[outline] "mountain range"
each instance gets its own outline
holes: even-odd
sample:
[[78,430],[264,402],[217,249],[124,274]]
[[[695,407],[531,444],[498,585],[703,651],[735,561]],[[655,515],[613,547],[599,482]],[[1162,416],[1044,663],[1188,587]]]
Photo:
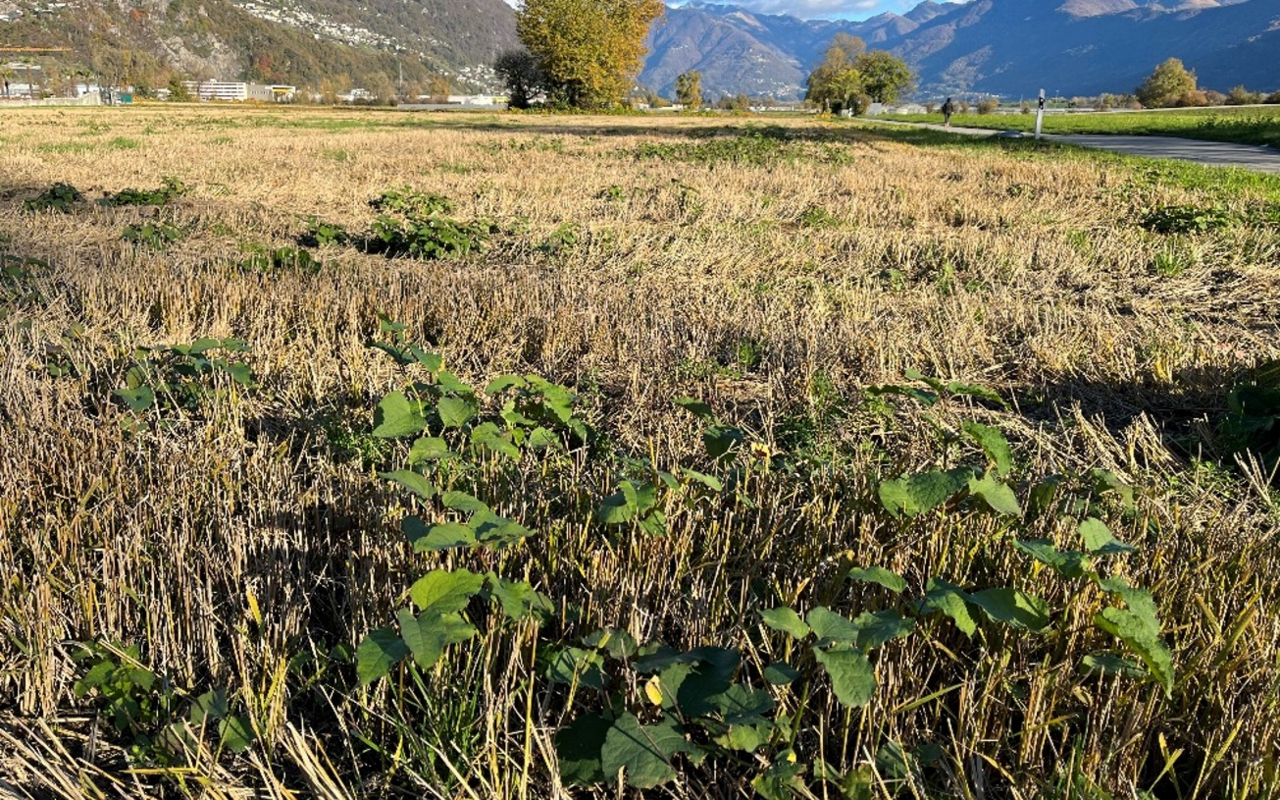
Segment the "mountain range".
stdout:
[[693,68],[701,72],[704,96],[741,93],[789,99],[803,94],[803,82],[836,32],[860,36],[873,49],[886,49],[905,59],[917,73],[918,97],[932,97],[947,94],[996,94],[1006,96],[1032,96],[1042,87],[1052,94],[1075,95],[1131,92],[1160,61],[1176,56],[1197,72],[1202,86],[1224,90],[1239,84],[1266,90],[1280,89],[1280,4],[1273,0],[1073,0],[987,0],[942,4],[926,0],[905,14],[885,13],[863,21],[801,20],[791,16],[754,13],[742,7],[696,1],[667,11],[650,34],[650,55],[639,80],[662,94],[672,94],[676,75]]
[[[672,97],[676,76],[692,68],[701,72],[704,97],[743,94],[787,99],[802,96],[804,80],[836,33],[849,33],[900,56],[917,71],[917,98],[973,94],[1032,97],[1041,87],[1061,96],[1130,92],[1160,61],[1177,56],[1198,73],[1202,86],[1223,90],[1239,84],[1267,92],[1280,88],[1280,0],[972,0],[966,3],[921,2],[904,14],[886,13],[862,21],[804,20],[791,16],[755,13],[741,7],[696,0],[669,9],[653,28],[640,84]],[[517,46],[514,11],[504,0],[0,0],[0,46],[66,46],[73,54],[49,59],[69,69],[86,66],[103,75],[127,76],[131,82],[160,84],[175,75],[291,83],[316,89],[361,86],[389,96],[399,81],[407,93],[445,77],[454,92],[499,88],[491,63],[500,51]]]

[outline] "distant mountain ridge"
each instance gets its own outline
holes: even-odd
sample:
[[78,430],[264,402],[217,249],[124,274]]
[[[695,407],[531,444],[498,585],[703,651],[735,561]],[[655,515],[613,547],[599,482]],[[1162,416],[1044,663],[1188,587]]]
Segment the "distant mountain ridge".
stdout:
[[650,35],[651,53],[639,80],[660,92],[671,94],[675,76],[691,68],[702,72],[704,95],[743,94],[784,98],[802,96],[804,80],[836,32],[861,36],[872,48],[887,49],[904,58],[918,73],[918,96],[973,93],[1031,96],[1041,87],[1064,96],[1130,92],[1159,62],[1177,56],[1198,73],[1202,86],[1224,90],[1239,84],[1266,90],[1280,89],[1280,5],[1273,0],[979,0],[964,4],[924,1],[905,14],[884,13],[863,21],[800,20],[794,17],[754,13],[744,8],[697,0],[669,10]]

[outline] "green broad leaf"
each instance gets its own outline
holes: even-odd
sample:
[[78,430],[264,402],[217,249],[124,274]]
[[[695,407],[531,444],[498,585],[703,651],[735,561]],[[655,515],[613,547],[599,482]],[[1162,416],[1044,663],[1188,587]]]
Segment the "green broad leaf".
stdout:
[[634,504],[628,501],[627,495],[620,489],[604,499],[596,512],[596,519],[603,524],[622,524],[636,517],[638,510]]
[[1126,510],[1133,511],[1135,507],[1133,487],[1125,483],[1113,472],[1095,468],[1089,473],[1093,483],[1094,491],[1099,494],[1111,492],[1118,496]]
[[476,533],[479,542],[488,546],[505,547],[516,543],[532,535],[531,531],[513,520],[490,513],[476,514],[471,521],[470,526]]
[[454,522],[449,522],[437,525],[427,526],[418,516],[407,516],[402,520],[401,528],[415,553],[432,552],[472,546],[477,543],[474,531],[468,526]]
[[229,714],[230,708],[225,690],[208,691],[196,698],[189,710],[188,719],[193,726],[199,726],[211,721],[223,719]]
[[241,715],[232,715],[222,719],[219,724],[219,733],[222,744],[233,752],[238,753],[244,752],[251,747],[257,736],[248,717]]
[[378,679],[387,675],[392,667],[409,654],[409,649],[401,637],[391,628],[380,628],[372,631],[366,636],[357,649],[356,656],[358,678],[362,684],[367,685]]
[[410,345],[408,351],[416,361],[432,373],[437,373],[443,368],[443,360],[440,355],[422,350],[418,345]]
[[476,634],[477,630],[456,613],[444,614],[429,612],[416,616],[408,609],[402,609],[397,615],[401,636],[417,664],[424,669],[432,666],[441,658],[448,645],[467,641]]
[[741,658],[740,651],[714,647],[701,647],[680,655],[676,663],[661,672],[660,679],[664,695],[686,715],[700,716],[713,712],[716,708],[715,696],[727,691],[740,664]]
[[115,391],[116,396],[120,397],[133,413],[140,413],[149,409],[155,404],[155,396],[153,390],[145,385],[134,388],[119,389]]
[[1171,653],[1161,638],[1158,627],[1148,615],[1129,609],[1107,608],[1095,617],[1095,625],[1118,638],[1134,651],[1146,665],[1152,676],[1165,690],[1166,697],[1171,697],[1174,679],[1174,670]]
[[379,403],[375,413],[373,435],[379,438],[399,438],[417,433],[427,428],[427,422],[421,411],[420,404],[410,402],[403,393],[398,391],[387,394]]
[[929,511],[946,503],[967,486],[973,472],[970,468],[962,467],[943,472],[934,471],[909,475],[880,483],[879,496],[883,505],[891,514],[912,517]]
[[925,586],[924,600],[921,604],[930,611],[946,614],[966,636],[973,636],[979,625],[969,610],[969,594],[958,586],[939,579],[929,579],[928,586]]
[[674,399],[674,404],[692,413],[698,417],[708,421],[714,421],[714,415],[709,405],[705,402],[692,397],[685,396]]
[[858,630],[856,645],[858,649],[865,653],[894,639],[907,636],[915,629],[915,621],[904,617],[896,610],[889,609],[873,612],[865,612],[853,620],[853,624]]
[[656,504],[656,487],[651,482],[639,483],[632,481],[624,481],[619,487],[626,498],[629,505],[633,505],[641,514],[653,509]]
[[638,654],[639,648],[635,639],[627,631],[616,628],[604,628],[593,632],[583,640],[585,644],[591,647],[604,650],[613,658],[624,661],[629,660]]
[[1083,658],[1081,666],[1082,671],[1088,674],[1101,674],[1109,676],[1117,675],[1135,679],[1148,678],[1149,672],[1140,664],[1111,653],[1088,654]]
[[1031,556],[1036,560],[1052,569],[1063,577],[1073,579],[1083,577],[1088,574],[1091,567],[1089,556],[1084,553],[1076,551],[1060,551],[1050,540],[1040,539],[1038,540],[1017,540],[1013,543],[1015,548]]
[[444,440],[436,437],[420,437],[412,444],[407,461],[412,467],[425,462],[455,458],[456,454],[450,449]]
[[453,397],[444,397],[437,402],[437,412],[445,428],[461,428],[471,419],[475,416],[477,410],[474,404],[465,399]]
[[1152,595],[1148,590],[1131,587],[1122,576],[1098,581],[1099,587],[1103,590],[1119,597],[1133,613],[1139,616],[1148,625],[1155,630],[1159,630],[1158,610]]
[[907,587],[906,581],[896,573],[879,566],[874,566],[866,568],[852,568],[846,576],[848,580],[877,584],[897,594],[904,592]]
[[1049,608],[1041,598],[1027,594],[1012,588],[993,588],[969,594],[968,599],[983,610],[990,619],[1016,627],[1035,632],[1042,632],[1049,625]]
[[941,380],[925,374],[919,370],[914,368],[909,368],[904,371],[904,376],[910,380],[923,382],[936,392],[942,392],[945,385]]
[[726,749],[749,753],[754,752],[769,741],[773,730],[772,723],[761,723],[757,724],[748,724],[732,725],[726,733],[716,738],[715,742]]
[[597,519],[604,524],[621,524],[635,519],[656,506],[656,487],[648,482],[641,484],[631,481],[624,481],[619,484],[617,491],[605,499],[597,511]]
[[567,786],[587,786],[600,783],[605,780],[601,759],[601,751],[608,732],[612,726],[611,721],[597,714],[586,714],[575,720],[556,734],[554,741],[559,763],[560,779]]
[[251,368],[246,364],[240,362],[236,362],[225,365],[224,370],[233,381],[241,386],[252,387],[253,382],[253,374]]
[[854,649],[840,648],[825,650],[815,646],[813,650],[815,657],[830,677],[835,695],[841,704],[850,708],[863,706],[873,698],[877,687],[874,668],[864,654]]
[[407,325],[390,319],[386,314],[378,311],[377,315],[379,319],[379,330],[383,333],[400,333],[407,329]]
[[449,371],[441,369],[436,376],[437,384],[444,390],[453,394],[469,398],[474,397],[474,392],[472,388],[461,381]]
[[427,574],[414,583],[409,592],[410,598],[422,613],[446,614],[463,610],[468,604],[471,598],[480,593],[485,583],[485,576],[472,573],[464,569],[449,570],[439,569]]
[[[798,763],[792,763],[780,757],[765,771],[755,776],[751,783],[753,790],[764,800],[792,800],[809,795],[804,778],[805,765]],[[789,751],[791,759],[796,757]]]
[[726,458],[742,445],[745,439],[741,430],[733,427],[721,425],[711,425],[703,431],[703,440],[705,448],[710,458],[714,460],[720,460]]
[[723,490],[723,482],[718,478],[687,468],[683,470],[683,474],[691,480],[701,484],[714,492],[719,492]]
[[968,488],[971,495],[982,499],[990,508],[998,513],[1009,516],[1020,517],[1022,513],[1021,508],[1012,490],[1004,483],[989,477],[975,478],[970,479]]
[[394,472],[378,473],[381,478],[393,481],[417,495],[423,499],[429,499],[435,495],[437,491],[436,487],[419,474],[410,470],[399,470]]
[[865,392],[874,397],[883,397],[887,395],[903,396],[917,401],[928,407],[935,405],[940,399],[937,393],[913,387],[892,384],[880,386],[871,386]]
[[748,725],[769,721],[767,716],[775,707],[774,700],[768,691],[757,689],[741,684],[733,684],[724,692],[715,698],[714,701],[725,723],[732,725]]
[[459,491],[446,491],[441,494],[441,501],[447,508],[473,514],[489,512],[489,508],[486,504],[469,494]]
[[1083,521],[1079,527],[1079,532],[1089,553],[1096,556],[1127,555],[1136,552],[1136,548],[1121,542],[1115,538],[1105,523],[1098,519],[1092,517]]
[[113,661],[102,661],[91,667],[84,677],[74,683],[76,697],[84,697],[90,690],[106,686],[114,675],[116,667]]
[[573,406],[576,398],[566,387],[549,382],[539,377],[529,375],[529,383],[541,394],[544,408],[557,420],[563,425],[573,425]]
[[811,631],[810,627],[801,619],[797,612],[786,606],[759,611],[765,625],[774,630],[786,633],[796,640],[804,639]]
[[640,657],[632,665],[637,673],[646,675],[661,672],[674,664],[681,663],[685,655],[663,643],[650,643],[641,647],[638,653]]
[[604,660],[600,653],[593,649],[585,649],[574,647],[566,647],[558,652],[548,665],[546,676],[553,683],[571,684],[575,682],[592,689],[603,690],[608,684],[608,678],[604,671]]
[[532,427],[538,425],[538,420],[532,418],[527,416],[518,409],[515,400],[509,399],[504,404],[503,409],[500,415],[504,421],[506,421],[511,428]]
[[1008,404],[1000,395],[989,388],[979,385],[960,382],[949,382],[945,387],[948,393],[954,396],[967,396],[986,401],[1007,408]]
[[619,717],[607,733],[601,752],[602,768],[607,782],[613,784],[617,782],[620,770],[624,774],[626,786],[641,789],[649,789],[673,781],[678,775],[670,762],[677,753],[694,753],[697,749],[687,741],[674,720],[664,717],[660,723],[643,726],[634,715],[628,713]]
[[666,517],[660,510],[655,509],[640,519],[638,523],[641,530],[650,536],[657,537],[665,536],[667,532]]
[[486,422],[474,428],[471,433],[471,440],[473,445],[499,454],[513,461],[519,460],[521,453],[519,447],[514,444],[509,436],[505,434],[492,422]]
[[1029,500],[1029,509],[1031,514],[1037,517],[1044,516],[1050,512],[1062,491],[1062,479],[1057,476],[1050,476],[1030,489]]
[[529,432],[526,442],[526,446],[530,449],[535,450],[542,450],[559,447],[561,444],[561,439],[556,433],[542,426],[538,426]]
[[852,644],[856,642],[859,634],[859,628],[846,618],[821,605],[810,610],[806,616],[806,620],[809,626],[820,641],[835,642],[846,644]]
[[484,389],[485,393],[491,395],[497,395],[508,389],[513,388],[522,389],[527,387],[528,383],[520,375],[509,374],[499,376],[490,382]]
[[771,664],[766,667],[763,672],[763,676],[770,685],[781,686],[791,685],[801,674],[795,668],[785,661],[779,661]]
[[510,619],[519,621],[534,616],[544,621],[554,612],[554,605],[548,596],[536,591],[530,583],[507,581],[491,573],[489,577],[489,595],[498,601],[505,615]]
[[997,474],[1001,477],[1007,476],[1012,468],[1012,450],[1007,440],[1001,431],[995,428],[974,422],[965,422],[962,428],[963,432],[983,449],[988,457],[996,466]]

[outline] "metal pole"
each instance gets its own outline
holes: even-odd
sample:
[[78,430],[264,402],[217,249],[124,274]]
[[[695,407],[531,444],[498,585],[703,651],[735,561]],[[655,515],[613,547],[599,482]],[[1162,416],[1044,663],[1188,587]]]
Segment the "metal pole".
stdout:
[[1037,115],[1035,129],[1035,139],[1040,140],[1042,136],[1042,128],[1045,105],[1045,90],[1041,89],[1039,93]]

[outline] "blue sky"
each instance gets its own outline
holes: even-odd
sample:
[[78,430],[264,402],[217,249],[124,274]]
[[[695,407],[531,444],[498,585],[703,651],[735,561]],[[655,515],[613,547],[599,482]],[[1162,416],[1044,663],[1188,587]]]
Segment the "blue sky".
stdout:
[[[840,18],[860,20],[887,11],[902,13],[914,7],[921,0],[708,0],[712,2],[722,2],[743,7],[756,12],[775,14],[788,14],[807,19],[816,18]],[[506,0],[513,6],[518,5],[518,0]],[[683,3],[668,0],[670,5],[679,5]]]

